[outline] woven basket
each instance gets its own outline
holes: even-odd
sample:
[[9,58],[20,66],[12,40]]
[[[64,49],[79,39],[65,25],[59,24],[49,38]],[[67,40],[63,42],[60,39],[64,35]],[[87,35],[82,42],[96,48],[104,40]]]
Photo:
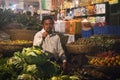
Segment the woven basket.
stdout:
[[11,50],[9,51],[13,50],[20,49],[24,47],[29,47],[33,45],[30,43],[26,43],[28,44],[0,44],[0,48],[4,50],[2,51],[6,51]]
[[2,56],[7,56],[8,58],[8,56],[13,54],[13,53],[17,51],[21,51],[23,48],[27,47],[31,47],[32,46],[32,42],[28,42],[30,43],[24,43],[20,44],[20,43],[13,44],[9,43],[10,44],[6,43],[0,43],[0,54],[2,54]]
[[11,40],[33,40],[34,36],[37,31],[38,30],[31,30],[17,29],[11,29],[9,30],[5,30],[6,33],[10,35]]
[[81,45],[71,44],[67,44],[66,47],[68,52],[71,53],[77,54],[84,53],[89,53],[87,54],[92,53],[94,53],[98,51],[98,47],[97,47],[94,45],[90,46],[86,45]]
[[80,53],[79,50],[79,45],[72,45],[66,44],[66,48],[69,54],[70,53],[79,54]]

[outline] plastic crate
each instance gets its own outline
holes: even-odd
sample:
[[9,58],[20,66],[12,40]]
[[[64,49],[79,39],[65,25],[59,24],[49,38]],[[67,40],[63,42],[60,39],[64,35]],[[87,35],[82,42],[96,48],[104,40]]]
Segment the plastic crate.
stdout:
[[82,38],[88,38],[92,36],[93,34],[93,29],[89,29],[91,30],[82,30]]
[[105,26],[99,27],[100,26],[95,26],[93,29],[93,31],[95,35],[102,34],[109,34],[110,33],[109,28],[109,26]]
[[109,28],[110,34],[111,34],[115,35],[116,33],[115,26],[110,26]]
[[110,26],[109,28],[110,34],[116,35],[120,35],[120,26]]
[[116,35],[120,35],[120,26],[116,26]]

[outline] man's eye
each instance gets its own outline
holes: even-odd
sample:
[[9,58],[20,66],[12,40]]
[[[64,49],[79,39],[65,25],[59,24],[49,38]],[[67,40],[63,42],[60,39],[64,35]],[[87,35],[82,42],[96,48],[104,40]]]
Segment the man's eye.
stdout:
[[45,23],[45,25],[54,25],[51,23]]

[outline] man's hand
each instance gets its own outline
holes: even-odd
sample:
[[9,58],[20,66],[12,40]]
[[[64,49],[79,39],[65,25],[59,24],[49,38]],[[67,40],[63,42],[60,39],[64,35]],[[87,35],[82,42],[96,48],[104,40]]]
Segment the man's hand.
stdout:
[[47,32],[43,32],[42,35],[43,39],[45,39],[48,34]]
[[67,66],[67,62],[63,62],[62,65],[63,70],[66,70]]

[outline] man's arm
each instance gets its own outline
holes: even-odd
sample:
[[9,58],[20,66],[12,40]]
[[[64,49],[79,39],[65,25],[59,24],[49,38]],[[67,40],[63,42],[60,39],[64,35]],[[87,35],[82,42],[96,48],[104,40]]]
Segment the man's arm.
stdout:
[[58,43],[58,51],[59,55],[58,55],[62,61],[62,68],[65,69],[67,64],[67,61],[65,53],[61,44],[60,38],[59,36]]
[[40,47],[43,41],[42,35],[39,31],[39,33],[35,34],[33,42],[33,46],[39,46]]

